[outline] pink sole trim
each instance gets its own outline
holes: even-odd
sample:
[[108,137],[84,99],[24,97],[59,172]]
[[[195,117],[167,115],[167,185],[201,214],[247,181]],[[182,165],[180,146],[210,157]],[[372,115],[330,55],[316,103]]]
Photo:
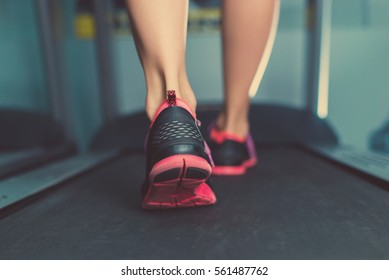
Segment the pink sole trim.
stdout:
[[[143,208],[148,209],[160,209],[173,208],[194,207],[211,205],[216,203],[216,198],[212,190],[205,181],[208,179],[212,172],[212,168],[206,160],[200,157],[189,155],[175,155],[162,160],[154,165],[149,175],[150,186],[142,204]],[[165,172],[169,172],[171,171],[177,172],[177,176],[168,180],[155,182],[157,176]],[[190,178],[190,170],[200,171],[203,175],[202,178]]]
[[212,171],[213,174],[216,175],[224,175],[231,176],[238,175],[242,175],[246,173],[248,167],[249,168],[254,166],[257,164],[257,160],[256,158],[252,158],[252,159],[247,160],[244,162],[239,166],[215,166]]

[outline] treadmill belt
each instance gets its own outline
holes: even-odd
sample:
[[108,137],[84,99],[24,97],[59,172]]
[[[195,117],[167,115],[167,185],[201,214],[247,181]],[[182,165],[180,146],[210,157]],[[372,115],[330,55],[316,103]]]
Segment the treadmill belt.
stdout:
[[141,154],[125,156],[78,178],[71,180],[0,221],[0,259],[7,259],[389,259],[389,192],[372,183],[302,149],[291,147],[263,147],[258,149],[259,164],[243,177],[214,177],[213,182],[215,191],[219,201],[215,206],[195,209],[179,209],[160,211],[142,211],[139,188],[144,177],[145,157]]

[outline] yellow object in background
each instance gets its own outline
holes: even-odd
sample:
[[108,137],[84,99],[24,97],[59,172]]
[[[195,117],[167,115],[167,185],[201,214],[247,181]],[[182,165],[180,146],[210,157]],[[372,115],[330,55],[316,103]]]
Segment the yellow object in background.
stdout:
[[201,8],[197,9],[189,10],[188,23],[188,32],[215,32],[219,31],[220,25],[220,8]]
[[76,38],[77,37],[81,39],[92,39],[95,37],[96,33],[95,19],[94,18],[91,14],[87,13],[81,13],[83,14],[79,14],[75,17],[75,21],[74,25]]

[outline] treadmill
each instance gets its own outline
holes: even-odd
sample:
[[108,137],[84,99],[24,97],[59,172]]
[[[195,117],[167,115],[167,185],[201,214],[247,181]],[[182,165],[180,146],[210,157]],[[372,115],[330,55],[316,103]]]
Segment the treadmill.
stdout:
[[[147,121],[146,116],[142,113],[120,118],[103,128],[94,141],[92,147],[94,151],[110,151],[116,146],[121,152],[118,156],[84,175],[61,177],[66,171],[66,166],[55,174],[49,174],[52,165],[0,182],[0,191],[6,187],[15,189],[43,185],[52,187],[1,210],[0,231],[0,259],[385,259],[389,258],[389,181],[357,170],[316,152],[311,146],[335,147],[338,140],[327,123],[303,111],[271,105],[254,105],[252,109],[252,131],[257,147],[259,163],[242,177],[212,177],[212,185],[218,199],[217,205],[201,208],[158,211],[146,211],[141,208],[140,187],[144,178],[145,155],[142,151],[142,142],[133,140],[128,131],[139,130],[144,137]],[[216,111],[208,108],[198,113],[204,127],[216,115]],[[371,166],[381,158],[371,157]],[[124,125],[129,129],[117,129]],[[106,142],[107,137],[115,138]]]
[[[136,113],[126,116],[118,116],[108,121],[95,136],[90,146],[89,153],[62,160],[0,180],[0,259],[389,259],[389,160],[387,156],[368,152],[359,152],[340,145],[336,134],[326,120],[318,117],[314,110],[292,108],[271,104],[253,104],[250,117],[252,134],[257,147],[259,164],[248,171],[245,176],[212,177],[211,183],[218,199],[217,204],[209,207],[155,211],[146,211],[141,208],[140,187],[145,176],[143,144],[148,122],[144,113]],[[204,131],[217,114],[218,105],[200,105],[198,115]],[[320,63],[316,60],[313,67],[320,72]],[[135,136],[129,131],[138,131]]]

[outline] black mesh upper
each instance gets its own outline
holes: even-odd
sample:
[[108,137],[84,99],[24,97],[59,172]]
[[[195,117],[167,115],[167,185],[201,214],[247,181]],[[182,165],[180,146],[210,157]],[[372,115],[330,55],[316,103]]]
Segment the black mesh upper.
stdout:
[[190,154],[202,157],[209,161],[208,157],[204,150],[204,141],[194,118],[187,110],[178,106],[171,106],[162,111],[155,120],[150,130],[147,145],[147,167],[149,171],[155,163],[167,157],[178,154]]
[[216,166],[238,166],[242,164],[246,160],[250,158],[248,150],[246,143],[241,143],[231,140],[225,140],[221,145],[211,140],[209,142],[209,146],[211,150],[213,160]]
[[175,139],[190,138],[195,140],[202,141],[202,137],[197,128],[191,123],[187,123],[176,120],[172,120],[174,121],[167,122],[163,124],[155,130],[152,140],[152,145],[157,145],[164,142],[168,142]]

